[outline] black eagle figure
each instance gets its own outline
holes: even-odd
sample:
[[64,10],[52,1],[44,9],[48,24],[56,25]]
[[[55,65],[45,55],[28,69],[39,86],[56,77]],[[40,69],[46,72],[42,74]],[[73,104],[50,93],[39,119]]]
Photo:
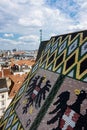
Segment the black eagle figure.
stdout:
[[25,97],[26,95],[27,102],[25,106],[23,108],[23,113],[27,113],[27,110],[30,106],[35,104],[35,108],[37,109],[41,106],[41,102],[42,98],[44,101],[46,97],[46,91],[49,92],[50,86],[51,88],[50,82],[48,79],[43,87],[41,86],[43,82],[45,79],[45,77],[41,76],[43,77],[37,76],[32,80],[32,83],[30,85],[28,90],[27,91]]
[[63,92],[59,95],[57,101],[52,105],[56,105],[56,108],[48,114],[55,114],[55,116],[51,119],[48,121],[47,122],[48,125],[55,123],[57,121],[58,121],[58,125],[57,127],[52,129],[53,130],[87,130],[87,111],[86,109],[86,113],[85,115],[81,115],[80,112],[81,105],[85,98],[86,100],[87,96],[87,93],[83,90],[81,90],[79,95],[78,95],[76,100],[74,104],[73,102],[73,104],[69,106],[67,105],[67,101],[68,101],[70,96],[70,92],[67,91]]

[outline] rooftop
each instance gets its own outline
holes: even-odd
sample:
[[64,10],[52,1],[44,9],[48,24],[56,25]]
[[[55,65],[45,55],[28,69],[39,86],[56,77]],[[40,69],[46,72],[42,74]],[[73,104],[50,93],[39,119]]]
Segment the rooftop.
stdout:
[[16,94],[23,83],[25,79],[27,76],[27,74],[19,75],[20,74],[16,75],[9,75],[9,78],[12,80],[13,84],[13,85],[10,91],[9,96],[10,97],[14,97],[15,95]]

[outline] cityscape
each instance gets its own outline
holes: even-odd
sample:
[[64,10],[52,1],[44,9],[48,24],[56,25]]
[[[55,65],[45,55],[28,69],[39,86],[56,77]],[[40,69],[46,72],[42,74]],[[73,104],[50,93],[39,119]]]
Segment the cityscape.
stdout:
[[32,67],[35,63],[36,58],[37,54],[37,50],[27,51],[18,51],[15,49],[11,50],[12,51],[8,50],[1,50],[0,53],[0,118],[2,117],[5,111],[10,103],[14,97],[15,95],[18,91],[26,78],[32,68]]

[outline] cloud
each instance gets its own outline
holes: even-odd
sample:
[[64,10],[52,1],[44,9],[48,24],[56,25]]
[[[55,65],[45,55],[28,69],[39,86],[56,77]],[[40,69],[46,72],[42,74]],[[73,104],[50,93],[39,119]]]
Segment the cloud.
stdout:
[[[35,50],[35,48],[38,49],[39,45],[39,41],[37,36],[31,35],[29,36],[22,36],[16,39],[7,39],[7,37],[5,38],[0,38],[0,49],[7,49],[5,50],[10,49],[15,49],[13,48],[22,49],[23,51],[23,49],[27,50],[25,49],[30,50],[30,48],[33,50]],[[3,42],[3,47],[2,45]]]
[[29,1],[27,0],[11,0],[15,3],[21,4],[25,4]]
[[41,21],[38,19],[34,19],[24,18],[20,18],[18,22],[20,25],[27,26],[37,27],[41,27],[42,25]]
[[15,45],[20,44],[22,43],[15,40],[8,39],[2,38],[0,38],[0,45],[2,42],[4,46],[4,44]]
[[30,5],[35,6],[41,6],[45,4],[45,0],[40,0],[38,3],[38,0],[29,0]]
[[14,37],[14,34],[9,33],[11,34],[6,33],[5,32],[4,37]]
[[[74,31],[82,30],[83,29],[87,29],[87,4],[86,0],[62,0],[64,1],[56,0],[40,0],[38,3],[38,0],[2,0],[4,1],[0,1],[0,32],[3,33],[4,33],[4,39],[0,39],[0,45],[3,41],[4,45],[4,47],[7,48],[5,45],[6,44],[8,43],[8,49],[9,48],[11,48],[13,44],[17,47],[27,48],[31,48],[33,49],[39,47],[39,42],[40,34],[39,30],[42,29],[42,40],[48,40],[53,34],[58,35]],[[18,39],[16,38],[14,34],[18,34],[19,35]],[[10,38],[15,37],[12,39]],[[7,39],[7,43],[6,42]]]
[[21,41],[30,42],[38,42],[39,41],[39,37],[36,35],[28,35],[30,36],[25,36],[19,37],[20,42]]

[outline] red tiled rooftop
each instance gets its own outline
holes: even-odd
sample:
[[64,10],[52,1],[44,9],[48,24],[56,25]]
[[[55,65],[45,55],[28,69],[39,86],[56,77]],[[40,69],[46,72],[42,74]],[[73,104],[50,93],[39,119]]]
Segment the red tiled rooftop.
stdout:
[[5,77],[6,76],[11,75],[10,69],[3,69]]
[[23,51],[18,51],[13,53],[15,54],[13,55],[20,55],[26,53]]
[[14,64],[21,65],[25,65],[23,64],[28,65],[30,65],[31,66],[35,64],[35,61],[33,60],[18,60],[14,61],[16,60],[13,61],[12,59],[11,64],[12,67]]
[[9,75],[9,77],[14,83],[14,84],[9,95],[10,97],[14,97],[16,93],[17,93],[24,81],[27,76],[27,74],[22,74],[24,75]]
[[[12,74],[11,73],[9,68],[3,68],[3,70],[0,71],[0,77],[4,76],[4,77],[7,77]],[[2,72],[2,71],[4,71]],[[3,74],[2,74],[3,73]]]
[[2,72],[0,70],[0,79],[2,76]]

